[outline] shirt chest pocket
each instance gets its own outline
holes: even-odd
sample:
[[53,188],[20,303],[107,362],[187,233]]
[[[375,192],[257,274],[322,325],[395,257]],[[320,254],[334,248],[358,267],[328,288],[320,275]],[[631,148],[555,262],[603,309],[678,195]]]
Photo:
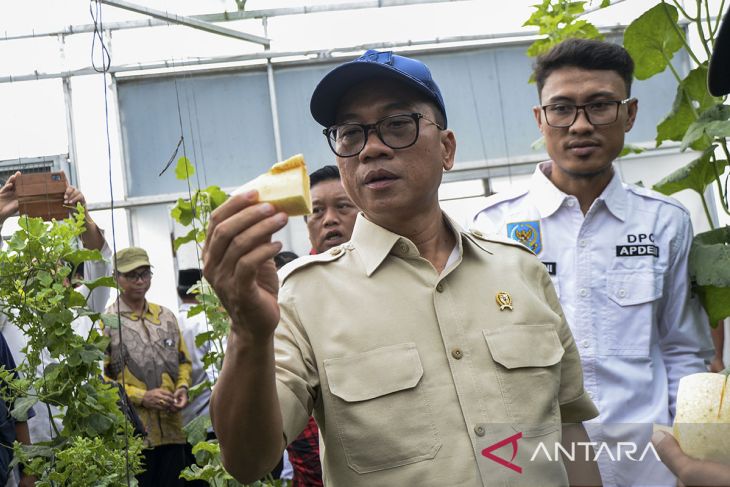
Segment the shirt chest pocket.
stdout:
[[510,325],[483,332],[496,367],[496,373],[508,416],[524,431],[534,429],[541,430],[548,423],[558,423],[560,372],[560,364],[564,351],[554,326],[547,324],[538,325]]
[[431,404],[421,384],[424,372],[416,346],[412,343],[402,343],[345,357],[323,360],[330,396],[324,404],[328,418],[327,428],[334,428],[350,468],[359,473],[371,472],[422,461],[434,458],[441,446],[440,438],[433,419]]
[[658,303],[663,294],[663,275],[651,269],[640,269],[628,271],[609,271],[606,282],[606,288],[607,300],[603,310],[601,318],[605,326],[601,327],[603,353],[609,355],[648,357],[650,353],[650,349]]

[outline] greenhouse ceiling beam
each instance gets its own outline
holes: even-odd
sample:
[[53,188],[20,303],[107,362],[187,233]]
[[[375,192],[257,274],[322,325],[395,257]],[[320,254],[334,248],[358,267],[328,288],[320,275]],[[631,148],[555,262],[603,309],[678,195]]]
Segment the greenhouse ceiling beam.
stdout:
[[101,0],[102,3],[119,8],[152,17],[161,20],[163,24],[170,22],[214,34],[255,43],[269,47],[271,41],[267,38],[219,26],[207,21],[158,10],[139,5],[123,0]]
[[[527,42],[540,37],[535,30],[509,33],[445,37],[428,40],[376,43],[322,50],[298,51],[265,51],[240,55],[156,62],[145,64],[137,63],[110,67],[108,72],[115,74],[130,73],[164,69],[175,70],[182,68],[200,66],[212,66],[225,63],[241,63],[289,58],[286,62],[274,63],[281,65],[287,63],[320,63],[340,57],[360,53],[368,49],[388,50],[408,48],[415,48],[419,53],[447,49],[472,49],[488,46],[495,47]],[[35,72],[19,75],[0,76],[0,83],[53,79],[66,77],[99,74],[94,68],[90,66],[74,70],[50,73]],[[626,28],[622,24],[606,28],[599,29],[602,34],[621,33]],[[172,74],[177,71],[171,71],[162,75]],[[233,70],[241,66],[232,66]]]
[[[309,14],[362,9],[445,3],[450,2],[462,2],[467,0],[361,0],[337,4],[321,5],[242,11],[195,15],[189,16],[189,18],[206,22],[223,22],[250,19],[268,18],[281,16]],[[82,25],[73,25],[61,30],[35,31],[26,34],[8,35],[0,35],[0,41],[7,40],[16,40],[52,36],[69,35],[94,32],[95,28],[94,24],[84,24]],[[121,30],[150,27],[165,26],[169,22],[157,19],[144,19],[146,20],[108,22],[103,25],[105,31]]]

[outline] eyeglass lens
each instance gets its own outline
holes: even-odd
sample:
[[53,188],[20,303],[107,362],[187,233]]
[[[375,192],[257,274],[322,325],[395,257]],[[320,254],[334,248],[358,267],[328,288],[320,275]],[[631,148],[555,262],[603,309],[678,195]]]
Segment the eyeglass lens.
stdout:
[[579,108],[583,110],[589,122],[593,125],[603,125],[615,122],[618,116],[618,109],[621,103],[620,101],[600,101],[577,106],[572,104],[553,104],[544,106],[547,121],[549,125],[557,127],[567,127],[572,125],[577,118]]
[[418,136],[418,114],[406,114],[387,117],[370,126],[360,124],[348,123],[332,127],[328,132],[328,140],[333,151],[340,157],[349,157],[357,154],[366,146],[367,134],[372,126],[383,143],[393,149],[401,149],[414,144]]
[[139,280],[146,281],[150,279],[153,275],[151,271],[147,270],[139,273],[126,273],[122,275],[129,281],[135,281]]

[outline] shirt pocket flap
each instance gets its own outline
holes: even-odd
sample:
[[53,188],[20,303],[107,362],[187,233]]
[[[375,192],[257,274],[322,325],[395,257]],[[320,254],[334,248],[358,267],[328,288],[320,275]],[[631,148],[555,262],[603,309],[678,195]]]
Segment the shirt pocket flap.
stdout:
[[350,356],[324,360],[323,364],[331,393],[345,401],[350,402],[364,401],[399,391],[415,388],[423,376],[423,369],[415,343],[403,343],[384,347]]
[[564,350],[553,325],[514,325],[506,326],[493,330],[484,330],[483,332],[493,359],[507,369],[513,369],[527,367],[547,367],[557,364],[564,354]]
[[629,273],[610,273],[607,278],[607,293],[609,298],[617,304],[621,306],[628,306],[646,303],[660,298],[663,293],[663,276],[660,274],[656,274],[651,270],[633,271]]

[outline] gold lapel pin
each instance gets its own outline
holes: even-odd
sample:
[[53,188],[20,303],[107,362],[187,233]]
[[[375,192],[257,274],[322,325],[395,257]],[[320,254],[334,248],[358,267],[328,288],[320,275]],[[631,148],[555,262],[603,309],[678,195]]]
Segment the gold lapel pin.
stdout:
[[501,291],[496,294],[496,301],[500,308],[500,312],[506,309],[513,310],[512,303],[512,299],[509,293],[504,291]]

